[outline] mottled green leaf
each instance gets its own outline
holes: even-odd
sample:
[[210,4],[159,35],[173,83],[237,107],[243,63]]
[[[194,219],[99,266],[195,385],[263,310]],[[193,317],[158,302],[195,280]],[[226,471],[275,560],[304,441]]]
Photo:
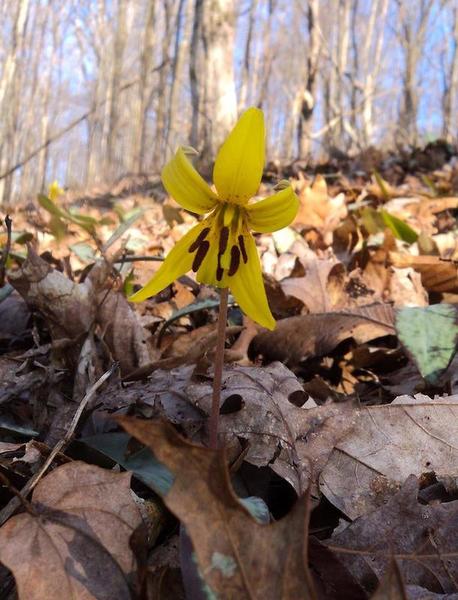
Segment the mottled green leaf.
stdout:
[[398,310],[396,317],[396,328],[399,339],[414,359],[421,374],[427,382],[433,385],[437,383],[441,375],[447,368],[455,354],[458,338],[457,307],[449,304],[438,304],[427,307],[408,307]]
[[164,495],[168,493],[173,484],[174,476],[169,469],[157,461],[150,449],[145,447],[135,452],[129,452],[128,444],[131,438],[127,433],[105,433],[83,438],[80,441],[104,454],[127,470],[132,471],[138,479],[139,479],[154,491],[160,495]]
[[63,210],[56,205],[52,200],[43,194],[38,194],[38,201],[41,206],[51,214],[57,217],[65,218],[66,214]]

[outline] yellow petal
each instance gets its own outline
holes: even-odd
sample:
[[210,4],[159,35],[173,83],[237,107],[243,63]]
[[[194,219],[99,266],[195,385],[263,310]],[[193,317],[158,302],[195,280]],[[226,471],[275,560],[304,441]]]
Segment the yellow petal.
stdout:
[[274,232],[287,226],[295,219],[299,206],[299,201],[291,186],[265,199],[245,207],[247,215],[247,223],[249,228],[257,232]]
[[221,199],[240,204],[245,204],[258,190],[262,175],[264,165],[265,143],[264,113],[258,108],[251,108],[244,112],[218,152],[214,167],[213,178],[215,186]]
[[57,181],[58,180],[54,180],[50,186],[49,185],[48,196],[50,200],[55,201],[59,196],[65,194],[64,190],[60,187]]
[[259,324],[271,330],[275,328],[276,323],[271,313],[267,299],[263,281],[260,262],[255,242],[251,235],[245,235],[244,240],[247,257],[248,259],[246,263],[242,260],[236,273],[232,276],[228,277],[229,286],[235,299],[244,313]]
[[205,214],[214,208],[218,201],[218,197],[194,168],[186,156],[183,148],[179,148],[174,157],[166,165],[163,169],[161,175],[164,186],[169,194],[185,209],[198,214]]
[[201,231],[208,226],[207,222],[204,220],[188,232],[174,247],[169,253],[159,269],[148,283],[139,291],[129,297],[129,301],[136,302],[141,302],[152,296],[157,294],[182,275],[191,270],[194,257],[194,253],[189,252],[189,248],[196,239]]

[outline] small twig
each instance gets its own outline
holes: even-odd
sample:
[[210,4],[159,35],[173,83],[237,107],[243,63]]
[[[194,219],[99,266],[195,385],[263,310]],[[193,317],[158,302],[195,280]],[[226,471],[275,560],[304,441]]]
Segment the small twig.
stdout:
[[139,261],[164,261],[164,257],[162,256],[147,256],[142,255],[138,256],[130,255],[123,255],[123,256],[120,260],[114,261],[113,265],[114,264],[116,264],[131,263]]
[[[24,498],[33,490],[46,472],[56,456],[66,447],[71,440],[80,419],[87,405],[92,399],[97,391],[113,373],[116,369],[119,363],[114,363],[109,370],[104,373],[89,389],[81,401],[75,413],[68,429],[65,435],[53,448],[39,471],[32,476],[20,492],[21,497]],[[12,498],[6,506],[0,512],[0,526],[11,517],[20,505],[18,498]]]
[[220,304],[218,322],[217,341],[215,355],[215,361],[213,385],[212,402],[211,412],[209,424],[210,434],[210,448],[217,449],[218,445],[218,433],[222,375],[224,363],[224,356],[226,324],[227,318],[228,298],[229,292],[228,288],[222,288],[220,296]]
[[0,480],[4,486],[8,488],[10,492],[14,494],[19,502],[29,514],[35,515],[36,512],[33,506],[21,493],[9,480],[1,471],[0,473]]
[[7,239],[5,247],[2,254],[0,265],[0,287],[4,287],[3,286],[5,282],[6,266],[7,261],[10,251],[11,247],[12,227],[12,219],[7,214],[4,221],[7,231]]

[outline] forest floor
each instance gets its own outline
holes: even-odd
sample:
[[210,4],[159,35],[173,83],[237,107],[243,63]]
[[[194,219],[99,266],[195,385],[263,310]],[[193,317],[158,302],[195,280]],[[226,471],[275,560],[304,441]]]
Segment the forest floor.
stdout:
[[165,196],[158,177],[126,177],[114,186],[30,200],[2,215],[0,278],[0,563],[0,598],[61,600],[65,598],[160,599],[203,598],[230,599],[458,599],[458,361],[456,357],[458,285],[458,155],[446,144],[438,143],[402,156],[370,151],[355,159],[340,157],[317,167],[268,165],[259,195],[268,195],[278,179],[291,178],[300,199],[299,213],[291,226],[273,234],[256,235],[269,302],[278,326],[270,333],[247,319],[230,299],[220,417],[220,452],[207,449],[219,293],[186,275],[143,304],[129,305],[126,297],[151,277],[161,259],[197,220]]

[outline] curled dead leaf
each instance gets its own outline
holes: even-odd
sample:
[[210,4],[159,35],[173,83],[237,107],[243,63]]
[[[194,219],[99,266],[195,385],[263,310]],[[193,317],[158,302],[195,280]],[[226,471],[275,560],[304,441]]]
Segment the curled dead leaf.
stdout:
[[[227,367],[223,372],[222,405],[220,419],[220,438],[228,448],[236,440],[244,440],[248,443],[244,456],[244,460],[258,467],[268,467],[291,484],[299,495],[305,492],[308,486],[316,481],[334,446],[350,431],[358,414],[349,403],[331,404],[318,407],[308,395],[293,373],[278,361],[265,367]],[[211,409],[212,388],[210,383],[191,383],[187,388],[187,394],[194,405],[209,414]]]
[[311,357],[325,355],[331,351],[341,342],[346,339],[352,338],[360,344],[376,338],[395,334],[393,308],[387,304],[372,304],[356,308],[350,308],[344,311],[303,315],[288,318],[278,321],[275,331],[264,331],[255,337],[250,348],[250,352],[255,355],[261,355],[268,361],[280,360],[289,366],[293,366]]
[[437,256],[415,256],[393,252],[389,252],[389,258],[393,266],[401,268],[405,268],[410,267],[421,274],[422,284],[428,291],[458,293],[458,265],[456,261],[443,259]]
[[272,525],[262,525],[254,520],[235,495],[230,484],[224,451],[214,451],[194,445],[180,437],[171,426],[158,422],[145,421],[123,417],[118,420],[128,432],[151,449],[159,461],[169,468],[175,479],[171,489],[164,498],[165,504],[185,526],[192,541],[200,573],[213,593],[218,597],[248,600],[257,597],[267,600],[307,600],[316,598],[307,563],[307,537],[308,505],[305,498],[298,501],[292,512]]

